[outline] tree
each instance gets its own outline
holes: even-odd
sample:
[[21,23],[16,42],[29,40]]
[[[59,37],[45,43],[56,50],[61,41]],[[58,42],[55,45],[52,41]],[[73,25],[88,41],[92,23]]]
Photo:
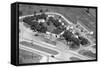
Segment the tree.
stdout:
[[66,41],[71,41],[72,39],[72,34],[73,36],[72,32],[71,32],[67,30],[67,31],[64,32],[63,37],[64,37]]
[[53,23],[55,27],[57,27],[61,26],[61,23],[57,20],[53,20],[52,23]]
[[78,45],[73,42],[73,43],[69,45],[70,50],[71,49],[75,49],[75,50],[80,48],[80,45]]
[[73,42],[77,45],[80,45],[80,40],[78,38],[72,37],[74,38],[71,38]]
[[31,17],[27,17],[23,18],[23,22],[27,23],[29,25],[35,24],[33,23],[32,23],[34,19],[34,16],[29,16]]
[[66,41],[70,41],[79,46],[80,44],[80,40],[79,39],[74,37],[72,32],[71,32],[67,30],[67,31],[64,32],[63,37],[64,37]]
[[41,27],[41,29],[39,31],[43,33],[46,33],[47,29],[46,27]]
[[85,45],[89,43],[88,39],[85,38],[81,36],[79,38],[81,42],[82,45]]

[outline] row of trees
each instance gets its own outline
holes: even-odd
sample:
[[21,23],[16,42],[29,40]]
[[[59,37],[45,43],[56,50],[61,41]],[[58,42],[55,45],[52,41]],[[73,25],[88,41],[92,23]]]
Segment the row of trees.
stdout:
[[41,32],[45,33],[47,29],[47,27],[43,26],[43,23],[40,23],[39,25],[38,21],[36,21],[34,20],[34,16],[29,16],[31,17],[25,17],[23,20],[24,23],[26,23],[32,27],[29,27],[33,30],[40,32]]

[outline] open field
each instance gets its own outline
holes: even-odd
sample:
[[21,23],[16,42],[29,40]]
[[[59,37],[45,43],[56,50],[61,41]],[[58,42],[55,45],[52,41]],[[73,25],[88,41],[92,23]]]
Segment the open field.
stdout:
[[70,20],[71,21],[76,24],[77,22],[77,20],[83,21],[82,22],[88,29],[89,27],[89,31],[90,30],[96,31],[94,30],[96,27],[96,21],[95,10],[97,9],[91,9],[90,7],[90,13],[87,13],[86,10],[88,8],[78,8],[66,7],[62,7],[48,6],[40,6],[42,5],[38,6],[34,5],[35,6],[31,5],[20,5],[19,9],[22,14],[20,15],[26,15],[33,14],[35,10],[37,12],[38,12],[42,9],[44,12],[46,10],[60,13]]

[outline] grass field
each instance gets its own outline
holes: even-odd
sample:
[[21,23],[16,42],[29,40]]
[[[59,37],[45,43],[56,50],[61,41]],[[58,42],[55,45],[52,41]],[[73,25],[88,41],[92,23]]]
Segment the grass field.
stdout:
[[87,8],[79,8],[65,7],[49,6],[43,6],[39,5],[41,6],[33,5],[20,5],[19,9],[20,11],[20,15],[24,15],[33,14],[35,10],[37,12],[38,12],[42,9],[44,12],[46,10],[60,13],[66,17],[68,19],[75,24],[77,23],[77,20],[80,20],[82,24],[84,24],[89,30],[93,30],[95,33],[96,24],[95,26],[96,22],[95,13],[95,9],[90,9],[91,11],[92,12],[88,13],[86,11]]

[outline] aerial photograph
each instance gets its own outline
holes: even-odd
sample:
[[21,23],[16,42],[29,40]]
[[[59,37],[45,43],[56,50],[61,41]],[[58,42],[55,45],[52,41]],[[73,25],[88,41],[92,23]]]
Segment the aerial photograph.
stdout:
[[74,7],[61,6],[39,5],[20,4],[19,5],[19,64],[35,63],[39,63],[58,62],[64,62],[75,61],[94,60],[96,59],[96,45],[97,47],[96,40],[96,9],[87,7],[88,8]]

